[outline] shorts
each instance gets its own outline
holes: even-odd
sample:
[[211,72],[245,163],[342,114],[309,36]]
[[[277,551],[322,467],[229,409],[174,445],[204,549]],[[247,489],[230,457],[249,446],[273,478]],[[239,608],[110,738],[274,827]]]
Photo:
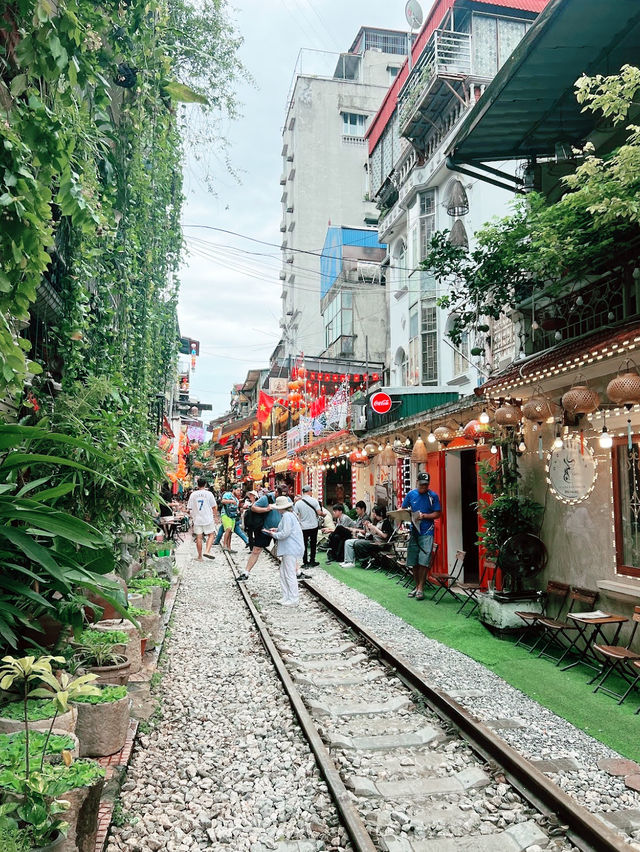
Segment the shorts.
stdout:
[[261,530],[246,530],[250,547],[268,548],[272,542],[272,538]]
[[194,525],[194,533],[197,535],[210,535],[216,532],[216,527],[214,523],[204,525]]
[[419,565],[428,567],[430,562],[434,539],[433,535],[428,534],[417,537],[412,533],[409,540],[407,552],[407,566],[412,567]]
[[227,515],[223,514],[221,516],[221,522],[224,530],[234,530],[238,518],[232,518]]

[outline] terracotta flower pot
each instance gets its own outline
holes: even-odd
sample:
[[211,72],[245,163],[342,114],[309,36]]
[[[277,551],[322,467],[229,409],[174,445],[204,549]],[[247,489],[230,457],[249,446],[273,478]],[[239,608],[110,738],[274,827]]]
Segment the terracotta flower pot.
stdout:
[[110,755],[120,751],[124,745],[129,727],[130,701],[129,697],[125,696],[119,700],[97,704],[79,702],[75,705],[78,715],[76,731],[79,740],[81,757],[101,757]]
[[98,678],[94,683],[97,685],[126,685],[129,680],[131,666],[128,657],[124,662],[117,665],[101,667],[90,667],[86,669],[88,673],[98,674]]
[[144,655],[146,651],[147,643],[147,637],[142,637],[140,641],[141,641],[141,655],[144,659]]

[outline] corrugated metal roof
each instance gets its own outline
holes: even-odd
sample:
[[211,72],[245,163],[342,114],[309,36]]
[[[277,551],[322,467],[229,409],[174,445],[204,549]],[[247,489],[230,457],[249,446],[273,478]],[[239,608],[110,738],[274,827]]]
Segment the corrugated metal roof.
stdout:
[[637,64],[640,47],[640,5],[637,0],[619,0],[607,7],[606,15],[602,14],[602,0],[551,0],[545,12],[539,18],[488,87],[480,100],[467,116],[449,152],[457,162],[492,161],[554,155],[557,142],[579,147],[594,128],[594,116],[576,101],[575,82],[582,73],[589,75],[616,73],[625,64]]
[[[370,125],[367,134],[369,145],[369,153],[372,153],[380,138],[397,105],[398,95],[408,76],[408,63],[405,59],[404,64],[396,77],[376,115]],[[414,44],[412,52],[413,62],[415,64],[433,33],[442,23],[446,15],[451,9],[460,4],[462,0],[436,0]],[[545,8],[549,0],[474,0],[476,2],[492,6],[530,12],[538,14]]]

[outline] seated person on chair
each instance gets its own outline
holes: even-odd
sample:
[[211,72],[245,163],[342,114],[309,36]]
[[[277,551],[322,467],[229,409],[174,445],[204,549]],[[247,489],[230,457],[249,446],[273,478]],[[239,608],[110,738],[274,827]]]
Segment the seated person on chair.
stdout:
[[389,539],[393,533],[393,525],[387,517],[386,507],[376,506],[372,509],[373,521],[366,521],[364,526],[365,532],[365,538],[353,538],[344,542],[344,554],[345,560],[340,567],[355,567],[355,560],[362,560],[375,555]]
[[[335,526],[335,530],[329,534],[327,555],[329,560],[343,561],[344,557],[344,542],[351,537],[356,524],[344,511],[345,507],[342,503],[337,503],[332,508],[332,513]],[[322,532],[326,531],[325,527]]]

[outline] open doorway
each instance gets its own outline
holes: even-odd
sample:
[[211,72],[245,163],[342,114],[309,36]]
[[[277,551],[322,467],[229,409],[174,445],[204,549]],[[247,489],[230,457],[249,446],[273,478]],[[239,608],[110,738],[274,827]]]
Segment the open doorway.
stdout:
[[476,454],[474,448],[460,452],[461,505],[462,548],[465,552],[465,582],[477,582],[479,577],[479,559],[477,542],[478,522],[477,502],[478,496],[476,461]]

